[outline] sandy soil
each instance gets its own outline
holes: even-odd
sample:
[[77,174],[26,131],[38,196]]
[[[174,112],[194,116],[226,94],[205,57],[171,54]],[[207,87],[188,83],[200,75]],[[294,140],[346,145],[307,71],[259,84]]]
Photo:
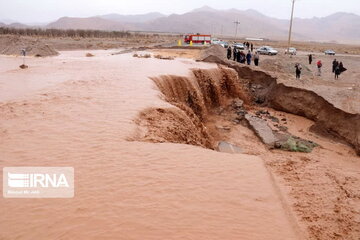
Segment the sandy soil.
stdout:
[[149,107],[172,107],[159,97],[159,92],[148,77],[163,74],[176,74],[186,76],[191,68],[214,68],[213,64],[198,63],[185,59],[177,59],[173,61],[133,58],[131,54],[111,55],[112,51],[91,51],[96,56],[89,58],[85,57],[87,51],[61,53],[58,57],[42,59],[28,58],[29,69],[23,70],[18,68],[20,59],[13,57],[0,57],[1,126],[0,161],[1,166],[73,166],[75,170],[75,199],[0,199],[0,239],[211,239],[303,239],[294,219],[284,205],[273,181],[261,158],[248,155],[230,155],[192,146],[177,144],[155,144],[128,140],[136,131],[137,127],[133,120],[138,116],[139,112]]
[[289,205],[300,227],[303,231],[305,238],[312,239],[357,239],[360,235],[359,221],[360,205],[360,197],[359,186],[360,176],[359,171],[360,167],[359,158],[352,149],[342,144],[314,134],[309,130],[313,122],[304,118],[264,108],[256,108],[249,111],[254,113],[259,110],[269,111],[271,115],[281,119],[286,119],[286,123],[281,125],[288,128],[290,133],[296,136],[316,142],[320,147],[315,148],[312,153],[289,153],[279,150],[268,150],[253,132],[243,125],[234,124],[235,114],[222,111],[220,115],[213,115],[207,124],[208,128],[216,129],[220,126],[223,130],[217,131],[216,140],[227,141],[241,148],[247,154],[259,156],[263,159],[278,183],[279,190],[285,197],[284,201]]
[[196,59],[198,59],[200,55],[201,50],[197,49],[188,49],[190,50],[184,49],[155,49],[150,51],[156,55],[160,55],[164,57],[174,57]]

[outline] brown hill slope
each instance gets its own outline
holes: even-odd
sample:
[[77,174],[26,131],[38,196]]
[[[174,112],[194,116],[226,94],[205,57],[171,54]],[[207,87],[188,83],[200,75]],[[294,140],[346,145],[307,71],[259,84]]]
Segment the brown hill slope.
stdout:
[[114,21],[100,18],[100,17],[81,18],[77,18],[63,17],[56,21],[47,25],[46,27],[48,28],[61,29],[89,29],[96,30],[117,31],[128,30],[129,28],[130,27],[125,24]]
[[[239,19],[240,23],[237,36],[242,37],[255,37],[284,40],[287,39],[289,25],[289,21],[266,16],[254,10],[248,10],[244,11],[235,9],[223,10],[218,10],[207,7],[203,7],[184,14],[173,14],[168,16],[164,16],[158,13],[154,13],[139,15],[123,15],[113,14],[87,18],[73,18],[65,17],[47,25],[46,28],[67,29],[91,29],[111,31],[120,31],[124,30],[145,31],[173,32],[180,33],[210,33],[214,35],[229,36],[234,36],[235,32],[235,26],[234,21]],[[342,43],[360,43],[360,16],[353,14],[340,12],[329,16],[321,18],[302,19],[296,18],[294,22],[293,35],[294,40],[307,41],[334,41]],[[136,16],[140,17],[136,21]]]

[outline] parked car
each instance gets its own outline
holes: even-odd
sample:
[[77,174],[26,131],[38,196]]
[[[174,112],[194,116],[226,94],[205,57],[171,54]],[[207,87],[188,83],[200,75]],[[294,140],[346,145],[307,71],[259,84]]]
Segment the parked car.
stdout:
[[229,43],[224,41],[221,41],[220,44],[222,47],[227,48],[229,47]]
[[258,47],[257,51],[259,54],[270,55],[277,55],[278,53],[278,51],[269,46],[263,46],[259,48]]
[[335,51],[331,50],[327,50],[323,53],[325,53],[325,55],[335,55],[336,54]]
[[221,43],[221,41],[215,38],[214,37],[211,41],[211,45],[212,44],[216,45]]
[[297,52],[296,48],[291,47],[288,49],[286,49],[285,54],[296,55],[297,53]]
[[219,40],[215,38],[214,37],[211,41],[211,44],[214,45],[220,45],[225,48],[228,48],[229,45],[228,42],[227,42],[220,40]]
[[233,46],[233,48],[240,50],[245,50],[245,48],[244,44],[240,43],[234,43]]

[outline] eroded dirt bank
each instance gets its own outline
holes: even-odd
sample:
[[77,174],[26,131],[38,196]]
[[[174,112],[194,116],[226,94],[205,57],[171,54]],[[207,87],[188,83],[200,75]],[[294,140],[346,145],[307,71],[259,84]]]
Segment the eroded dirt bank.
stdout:
[[324,98],[311,91],[299,88],[291,87],[285,85],[277,82],[276,78],[262,71],[255,71],[248,67],[244,67],[237,65],[229,65],[238,72],[240,78],[244,79],[247,85],[248,85],[249,93],[253,98],[256,103],[273,108],[277,110],[286,112],[305,117],[314,121],[315,125],[311,128],[315,131],[331,135],[337,138],[345,141],[352,146],[360,156],[360,114],[356,114],[348,113],[335,107],[324,99]]
[[[270,107],[277,110],[305,117],[315,122],[311,129],[316,132],[327,135],[350,144],[360,155],[360,115],[345,112],[335,107],[323,98],[312,91],[286,86],[282,83],[278,84],[276,78],[262,71],[255,71],[247,67],[242,67],[236,64],[228,66],[235,70],[224,68],[205,70],[194,69],[191,77],[168,76],[157,77],[153,79],[167,101],[178,108],[181,112],[174,110],[147,110],[151,117],[147,117],[145,112],[140,119],[148,118],[148,122],[157,119],[149,124],[142,122],[151,132],[145,136],[147,140],[188,143],[214,149],[216,144],[204,124],[209,116],[215,111],[228,106],[230,100],[240,98],[248,109],[254,106]],[[179,117],[174,117],[175,113]],[[165,114],[168,118],[164,119]],[[166,120],[167,124],[163,125]],[[166,129],[164,131],[158,129]]]
[[161,109],[148,109],[141,113],[140,117],[137,121],[140,126],[146,127],[148,133],[143,133],[141,139],[150,141],[161,142],[166,141],[176,143],[183,143],[201,146],[212,149],[216,149],[216,143],[206,126],[204,124],[215,109],[228,105],[229,101],[240,96],[243,99],[248,99],[244,89],[238,80],[236,72],[231,69],[212,69],[208,70],[198,69],[194,69],[191,77],[169,76],[163,76],[152,78],[155,83],[162,93],[166,101],[175,106],[175,108]]

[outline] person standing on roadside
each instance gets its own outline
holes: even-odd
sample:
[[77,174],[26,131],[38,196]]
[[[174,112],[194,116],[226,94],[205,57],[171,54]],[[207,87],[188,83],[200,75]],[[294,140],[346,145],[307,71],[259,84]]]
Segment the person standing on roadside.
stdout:
[[258,66],[259,65],[259,61],[260,57],[257,51],[256,50],[254,57],[254,62],[255,66]]
[[231,59],[232,51],[231,47],[229,46],[227,50],[227,59],[230,60]]
[[240,55],[240,63],[245,64],[246,60],[246,55],[242,50],[240,53],[241,57]]
[[242,63],[243,56],[243,52],[241,51],[239,51],[238,54],[238,62],[241,63]]
[[347,69],[344,67],[342,62],[339,63],[340,74],[346,71]]
[[308,57],[309,65],[311,65],[313,60],[313,58],[312,54],[309,54]]
[[233,52],[233,61],[236,61],[237,59],[237,50],[235,46],[234,45]]
[[246,56],[247,65],[251,65],[252,56],[250,51],[249,50]]
[[317,63],[318,72],[317,75],[320,76],[321,76],[322,63],[320,59]]
[[332,63],[332,72],[335,73],[335,69],[337,68],[339,64],[337,60],[335,58],[334,61]]
[[296,75],[296,79],[300,79],[302,67],[300,67],[302,66],[298,63],[295,64],[296,72],[295,70]]
[[335,72],[335,79],[338,79],[340,74],[341,74],[341,71],[339,66],[338,65],[335,69],[334,74]]
[[237,61],[237,62],[241,63],[241,51],[238,50],[236,55]]
[[252,42],[251,44],[251,52],[253,52],[253,51],[254,46]]

